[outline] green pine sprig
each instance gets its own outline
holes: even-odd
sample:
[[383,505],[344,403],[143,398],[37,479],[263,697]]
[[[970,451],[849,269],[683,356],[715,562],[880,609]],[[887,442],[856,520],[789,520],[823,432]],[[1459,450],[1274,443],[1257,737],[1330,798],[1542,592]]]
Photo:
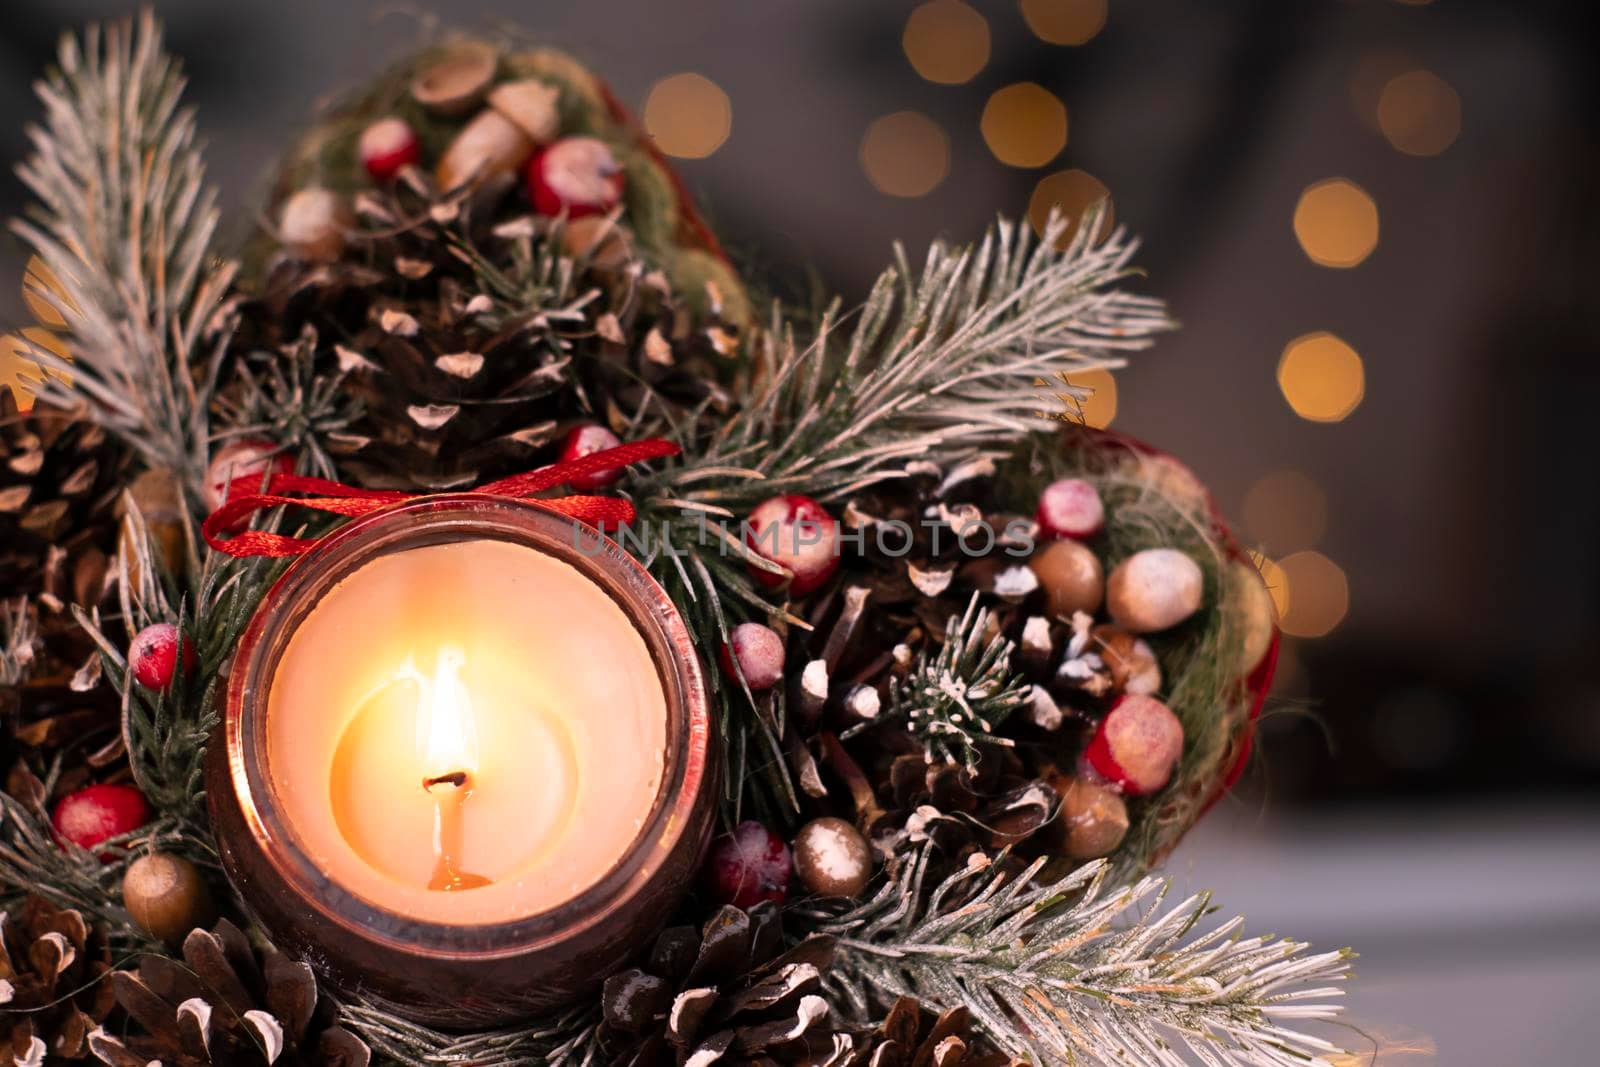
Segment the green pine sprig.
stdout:
[[923,744],[927,761],[959,764],[972,771],[980,761],[982,747],[1011,747],[1015,742],[993,732],[1015,709],[1026,703],[1030,686],[1010,668],[1013,643],[1000,635],[988,635],[989,611],[978,607],[979,596],[975,593],[963,615],[948,619],[943,643],[931,653],[925,649],[910,672],[891,681],[888,711],[883,721],[901,720]]

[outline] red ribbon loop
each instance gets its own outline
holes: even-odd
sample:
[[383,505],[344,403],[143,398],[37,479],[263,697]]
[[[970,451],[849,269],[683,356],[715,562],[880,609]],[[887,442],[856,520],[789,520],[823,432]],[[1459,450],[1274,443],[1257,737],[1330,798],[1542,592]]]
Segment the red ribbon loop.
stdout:
[[[354,518],[421,495],[389,490],[368,490],[324,479],[290,474],[273,474],[262,491],[228,498],[202,525],[202,534],[209,547],[236,557],[284,557],[302,554],[317,544],[321,538],[302,538],[255,530],[234,531],[253,513],[274,507],[292,505]],[[629,443],[492,482],[465,492],[490,496],[527,498],[580,477],[609,471],[635,463],[679,454],[679,446],[665,439],[653,438]],[[635,518],[633,503],[618,497],[571,495],[530,500],[537,505],[593,525],[626,524]]]

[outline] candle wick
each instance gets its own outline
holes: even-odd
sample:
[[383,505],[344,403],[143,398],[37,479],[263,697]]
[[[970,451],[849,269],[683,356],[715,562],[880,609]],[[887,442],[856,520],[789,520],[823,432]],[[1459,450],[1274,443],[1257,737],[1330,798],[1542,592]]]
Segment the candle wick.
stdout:
[[434,777],[425,777],[422,784],[425,790],[431,791],[435,786],[445,784],[458,788],[465,786],[468,780],[468,774],[464,771],[457,771]]

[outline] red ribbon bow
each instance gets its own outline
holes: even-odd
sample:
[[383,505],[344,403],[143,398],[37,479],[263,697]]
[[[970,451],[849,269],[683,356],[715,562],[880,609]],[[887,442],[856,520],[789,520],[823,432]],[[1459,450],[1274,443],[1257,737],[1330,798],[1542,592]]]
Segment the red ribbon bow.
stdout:
[[[368,490],[320,478],[288,474],[273,474],[263,491],[229,498],[203,522],[202,533],[209,547],[236,557],[258,556],[284,557],[302,554],[317,544],[320,538],[302,538],[249,529],[229,535],[253,512],[290,504],[353,518],[421,495],[389,490]],[[524,499],[582,476],[613,470],[638,462],[675,455],[682,450],[675,444],[659,437],[629,443],[492,482],[467,493]],[[594,525],[630,523],[636,515],[632,503],[619,497],[574,495],[535,499],[531,503]]]

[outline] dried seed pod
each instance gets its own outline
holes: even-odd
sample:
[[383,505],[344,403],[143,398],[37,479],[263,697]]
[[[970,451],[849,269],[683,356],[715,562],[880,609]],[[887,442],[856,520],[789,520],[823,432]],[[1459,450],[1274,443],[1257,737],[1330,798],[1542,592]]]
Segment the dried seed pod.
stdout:
[[621,166],[606,143],[594,137],[568,137],[557,141],[540,150],[528,165],[526,177],[529,198],[536,212],[550,217],[565,213],[569,218],[608,213],[621,202],[626,179]]
[[1276,627],[1276,606],[1259,571],[1245,560],[1233,560],[1228,571],[1228,610],[1240,637],[1239,671],[1246,676],[1260,665],[1270,646]]
[[494,49],[479,43],[463,43],[442,59],[422,70],[412,82],[411,95],[418,103],[434,114],[447,117],[458,117],[466,114],[481,101],[495,74],[498,58]]
[[537,145],[544,145],[555,139],[560,129],[559,88],[539,79],[526,79],[498,84],[488,95],[488,105],[515,123]]
[[620,267],[628,261],[632,254],[631,242],[627,231],[609,216],[590,215],[568,221],[561,230],[562,247],[573,258],[587,261],[591,266],[604,270]]
[[1099,725],[1084,755],[1084,764],[1102,780],[1119,788],[1124,794],[1138,796],[1156,792],[1168,783],[1182,753],[1184,736],[1182,726],[1177,717],[1165,704],[1149,696],[1127,695],[1118,698]]
[[1090,483],[1081,479],[1069,478],[1052,482],[1040,494],[1036,518],[1041,533],[1048,537],[1086,540],[1098,534],[1104,526],[1105,511],[1098,490]]
[[1106,590],[1102,566],[1096,554],[1085,546],[1073,540],[1060,540],[1048,544],[1030,559],[1029,564],[1046,593],[1051,614],[1060,618],[1067,618],[1079,611],[1094,613],[1100,608]]
[[871,849],[862,834],[846,820],[825,816],[803,826],[793,841],[794,868],[803,885],[814,894],[827,897],[855,897],[864,889],[872,873]]
[[474,181],[481,181],[496,174],[513,173],[520,169],[534,151],[534,144],[520,127],[497,111],[485,110],[476,115],[456,136],[442,154],[435,168],[435,183],[441,192],[456,189]]
[[1115,568],[1106,583],[1107,611],[1119,626],[1136,633],[1147,633],[1169,629],[1193,615],[1201,606],[1204,582],[1200,566],[1184,552],[1170,548],[1154,548],[1138,552],[1124,560]]
[[1111,673],[1113,682],[1118,691],[1138,695],[1155,695],[1161,689],[1162,677],[1160,665],[1151,646],[1142,638],[1114,626],[1102,625],[1091,630],[1091,644]]

